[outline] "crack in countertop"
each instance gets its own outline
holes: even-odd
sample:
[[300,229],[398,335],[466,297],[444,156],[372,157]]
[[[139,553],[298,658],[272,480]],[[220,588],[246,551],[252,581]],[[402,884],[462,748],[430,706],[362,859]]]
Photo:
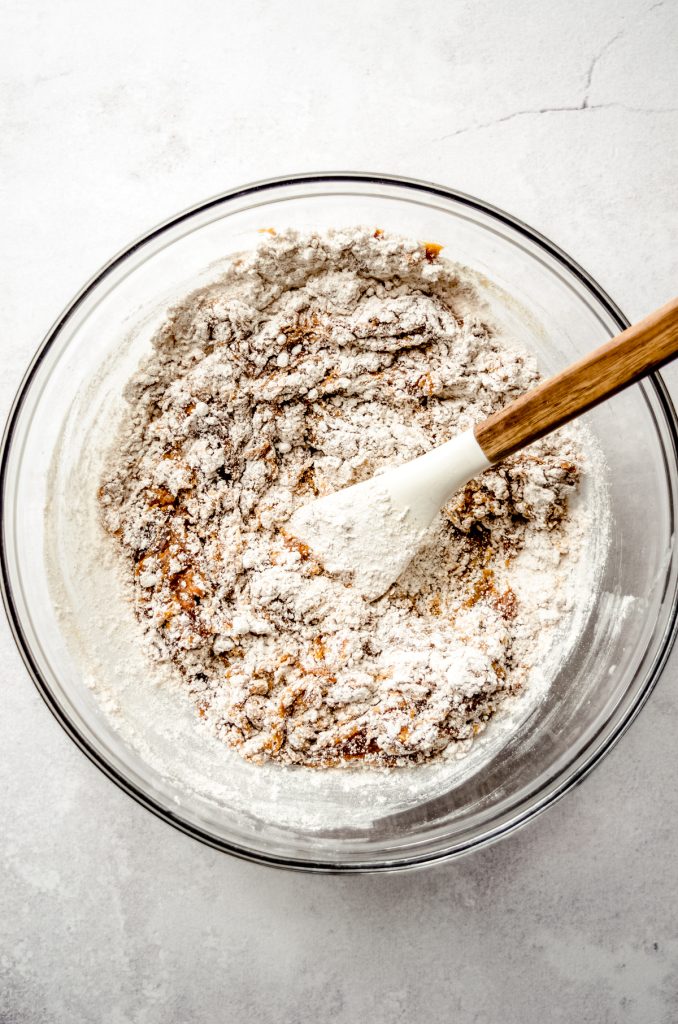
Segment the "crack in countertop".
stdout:
[[[583,100],[578,104],[522,109],[492,120],[464,127],[438,137],[432,142],[440,142],[459,135],[492,127],[523,116],[567,112],[591,111],[616,108],[635,113],[661,114],[678,112],[678,107],[637,107],[614,101],[603,103],[591,104],[589,98],[595,69],[605,53],[630,30],[630,25],[619,30],[601,46],[591,59],[585,78]],[[645,15],[665,5],[666,0],[658,0],[644,11]]]
[[594,111],[617,108],[631,113],[648,114],[666,114],[678,112],[678,107],[635,107],[619,102],[612,102],[596,104],[590,104],[583,102],[578,105],[568,105],[538,108],[532,108],[516,111],[493,120],[468,126],[435,138],[432,142],[440,142],[459,135],[488,128],[524,116],[568,112]]

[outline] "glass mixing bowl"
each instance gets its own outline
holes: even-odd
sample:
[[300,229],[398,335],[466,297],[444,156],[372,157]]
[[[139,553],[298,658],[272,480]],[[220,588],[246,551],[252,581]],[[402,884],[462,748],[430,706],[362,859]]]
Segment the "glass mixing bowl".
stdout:
[[[546,699],[536,704],[507,744],[489,748],[480,768],[445,775],[416,768],[399,775],[354,771],[343,783],[332,773],[249,765],[214,740],[198,770],[190,767],[197,731],[190,710],[185,710],[186,775],[170,770],[162,731],[120,731],[89,685],[109,679],[143,702],[161,698],[146,692],[142,675],[130,677],[131,653],[115,628],[131,611],[110,592],[88,585],[81,560],[98,561],[82,551],[97,502],[80,469],[110,439],[124,382],[137,365],[169,304],[217,274],[220,262],[232,252],[254,247],[263,228],[321,228],[366,223],[444,245],[451,258],[476,269],[498,318],[536,350],[542,370],[551,373],[626,327],[623,315],[590,277],[559,249],[517,220],[468,196],[422,182],[355,174],[322,174],[264,182],[229,192],[179,215],[147,234],[110,262],[74,299],[43,342],[22,384],[7,425],[2,454],[2,585],[8,615],[25,663],[46,703],[83,752],[121,788],[166,821],[212,846],[256,861],[311,870],[360,871],[402,868],[454,857],[505,835],[549,806],[590,771],[633,720],[658,678],[675,638],[677,566],[672,542],[676,501],[676,416],[658,374],[618,396],[586,417],[607,458],[612,527],[600,588],[581,639],[562,664]],[[77,634],[86,608],[88,626]],[[92,606],[101,612],[92,626]]]

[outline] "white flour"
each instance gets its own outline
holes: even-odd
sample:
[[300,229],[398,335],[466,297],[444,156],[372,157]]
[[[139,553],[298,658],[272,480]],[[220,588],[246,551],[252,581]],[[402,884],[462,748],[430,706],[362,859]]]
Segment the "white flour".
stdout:
[[592,591],[595,566],[586,564],[592,509],[576,496],[591,441],[581,429],[564,431],[488,472],[453,500],[431,529],[421,553],[385,596],[369,603],[352,587],[350,575],[334,576],[284,530],[293,511],[314,497],[367,478],[384,466],[414,458],[490,413],[538,380],[533,360],[490,324],[468,274],[437,256],[436,248],[360,230],[321,236],[279,235],[236,261],[221,279],[178,305],[155,340],[155,352],[127,388],[129,411],[105,473],[101,497],[105,526],[121,546],[118,563],[129,583],[159,681],[173,664],[204,725],[247,758],[323,767],[353,763],[399,767],[464,754],[502,704],[513,699],[560,646],[565,651],[576,635]]
[[410,509],[396,506],[387,490],[379,486],[380,476],[370,481],[338,492],[328,498],[310,502],[298,509],[289,522],[287,532],[309,546],[326,573],[333,575],[350,572],[351,586],[369,601],[382,596],[401,575],[425,541],[426,531],[411,514]]

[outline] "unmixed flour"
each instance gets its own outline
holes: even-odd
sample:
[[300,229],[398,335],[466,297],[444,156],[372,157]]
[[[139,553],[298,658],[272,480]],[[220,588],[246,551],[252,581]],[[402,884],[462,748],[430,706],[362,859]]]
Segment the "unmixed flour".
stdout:
[[200,718],[247,759],[324,767],[338,765],[403,766],[463,753],[501,705],[521,692],[548,637],[565,634],[573,607],[566,580],[586,547],[587,512],[572,505],[584,467],[577,431],[563,431],[488,471],[450,502],[429,532],[420,553],[383,597],[369,602],[351,584],[351,574],[333,575],[285,526],[296,509],[315,498],[369,478],[386,466],[414,458],[486,416],[537,382],[536,363],[491,323],[468,272],[440,257],[438,247],[362,229],[303,235],[288,232],[266,238],[256,251],[234,258],[225,274],[175,307],[154,339],[154,351],[126,388],[128,410],[99,491],[103,523],[117,542],[153,659],[175,664]]

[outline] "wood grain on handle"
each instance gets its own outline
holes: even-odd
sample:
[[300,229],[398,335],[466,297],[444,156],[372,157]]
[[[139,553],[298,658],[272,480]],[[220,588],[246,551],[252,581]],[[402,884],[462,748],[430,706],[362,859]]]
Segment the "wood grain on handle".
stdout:
[[490,462],[497,462],[528,445],[635,382],[672,359],[678,352],[678,298],[668,303],[563,371],[525,394],[475,427],[475,437]]

